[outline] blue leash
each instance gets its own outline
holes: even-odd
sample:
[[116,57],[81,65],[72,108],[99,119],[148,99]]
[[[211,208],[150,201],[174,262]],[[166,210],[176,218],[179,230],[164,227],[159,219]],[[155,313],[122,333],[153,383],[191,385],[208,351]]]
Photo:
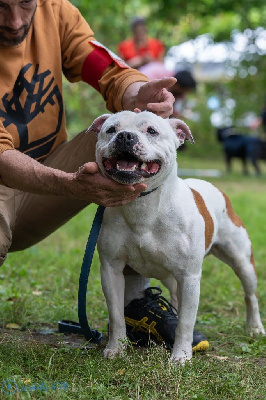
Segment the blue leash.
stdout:
[[104,206],[98,206],[87,243],[84,256],[80,274],[79,282],[78,303],[78,309],[79,323],[71,321],[65,320],[61,320],[58,324],[59,332],[68,333],[83,334],[87,341],[94,343],[99,343],[102,338],[102,334],[96,330],[91,329],[88,322],[86,311],[86,299],[88,279],[91,265],[96,245],[100,230],[104,212],[105,208]]
[[86,297],[88,280],[89,274],[94,252],[99,234],[104,213],[105,207],[99,205],[93,222],[93,223],[87,243],[84,256],[80,274],[79,282],[78,303],[78,309],[79,323],[83,331],[86,340],[90,341],[94,343],[99,343],[103,335],[99,332],[91,329],[88,323],[86,311]]
[[[91,329],[88,322],[86,311],[86,299],[88,280],[94,252],[99,234],[105,208],[104,206],[98,206],[94,219],[87,243],[83,259],[80,275],[79,281],[78,302],[78,311],[79,323],[72,321],[66,320],[62,320],[58,322],[58,328],[60,333],[72,333],[84,335],[87,341],[94,343],[99,343],[102,338],[102,334],[96,330]],[[146,196],[154,191],[159,187],[157,187],[147,192],[142,192],[139,197]]]

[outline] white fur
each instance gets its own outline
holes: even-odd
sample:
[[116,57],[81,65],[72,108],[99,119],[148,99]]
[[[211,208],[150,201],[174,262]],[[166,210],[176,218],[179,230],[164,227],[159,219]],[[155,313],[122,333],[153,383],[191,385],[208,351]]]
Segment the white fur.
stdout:
[[[138,137],[139,143],[136,149],[138,156],[145,160],[160,159],[161,168],[157,175],[140,179],[148,185],[146,193],[156,188],[152,193],[138,198],[125,206],[106,209],[98,243],[101,265],[101,273],[102,285],[109,313],[109,340],[104,353],[108,358],[123,353],[126,345],[126,332],[124,316],[124,281],[123,270],[126,264],[145,277],[153,277],[161,280],[170,290],[172,303],[177,306],[179,317],[171,359],[182,363],[192,357],[192,346],[193,332],[199,301],[202,262],[206,255],[212,253],[230,265],[239,277],[244,288],[247,307],[247,329],[252,333],[265,333],[260,317],[257,298],[255,294],[257,282],[254,269],[250,261],[251,253],[251,244],[246,230],[242,227],[237,227],[226,214],[225,200],[221,192],[208,182],[194,179],[182,180],[177,175],[176,150],[185,139],[193,140],[188,127],[180,120],[165,120],[149,112],[136,113],[125,111],[110,116],[106,115],[97,119],[91,128],[99,132],[96,154],[97,162],[103,174],[107,175],[102,162],[103,157],[110,157],[115,147],[116,136],[123,131],[132,132]],[[190,187],[198,191],[203,198],[214,224],[214,232],[210,246],[205,251],[205,222],[197,207]],[[152,125],[159,135],[149,135],[146,129]],[[116,133],[105,133],[112,126],[116,127]]]

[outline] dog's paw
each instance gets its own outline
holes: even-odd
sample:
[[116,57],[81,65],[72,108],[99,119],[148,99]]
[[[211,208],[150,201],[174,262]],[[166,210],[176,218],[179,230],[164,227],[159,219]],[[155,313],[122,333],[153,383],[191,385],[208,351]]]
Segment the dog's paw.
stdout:
[[183,365],[187,362],[191,360],[192,356],[192,351],[185,352],[185,351],[175,353],[175,352],[172,353],[170,358],[170,362],[174,362]]
[[121,347],[117,348],[110,348],[107,346],[104,350],[104,352],[103,353],[105,358],[109,358],[124,357],[125,355],[124,348]]
[[265,330],[263,326],[264,325],[261,325],[256,327],[248,326],[246,329],[246,331],[251,337],[260,335],[265,336]]

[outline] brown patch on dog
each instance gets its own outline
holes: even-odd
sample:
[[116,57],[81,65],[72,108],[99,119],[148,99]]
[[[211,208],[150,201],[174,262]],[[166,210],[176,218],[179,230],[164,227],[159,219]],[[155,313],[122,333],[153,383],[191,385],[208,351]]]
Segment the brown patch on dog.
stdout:
[[[234,210],[231,202],[227,195],[223,192],[221,192],[225,199],[226,204],[226,208],[227,214],[231,221],[238,227],[243,227],[245,230],[246,228],[240,217],[236,214]],[[257,272],[256,270],[254,257],[252,248],[251,247],[251,252],[250,261],[253,266],[256,275],[257,277]]]
[[191,188],[197,207],[205,222],[205,250],[209,247],[212,241],[214,230],[214,225],[213,220],[210,214],[202,197],[197,191]]
[[[257,275],[257,271],[256,270],[254,257],[252,247],[251,250],[251,254],[250,261],[253,266],[255,273],[256,277]],[[257,295],[256,292],[255,294]]]
[[231,202],[227,195],[225,193],[221,192],[225,199],[226,204],[226,208],[228,216],[234,224],[238,227],[244,227],[245,229],[245,226],[240,217],[236,214],[234,210]]

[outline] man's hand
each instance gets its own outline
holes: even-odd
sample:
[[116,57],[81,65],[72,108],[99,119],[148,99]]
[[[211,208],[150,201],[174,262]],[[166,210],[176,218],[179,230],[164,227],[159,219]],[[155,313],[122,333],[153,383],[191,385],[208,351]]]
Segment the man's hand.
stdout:
[[99,172],[97,164],[93,162],[89,162],[81,167],[78,172],[74,174],[73,188],[74,186],[76,191],[76,196],[83,199],[86,198],[91,202],[108,207],[112,207],[121,205],[125,205],[139,196],[141,192],[147,188],[146,184],[125,185],[117,183],[110,179],[103,177]]
[[123,97],[123,109],[132,111],[136,108],[140,109],[141,111],[146,110],[150,111],[164,118],[169,117],[173,112],[173,105],[175,101],[174,96],[166,89],[172,86],[176,83],[176,79],[172,77],[168,78],[164,78],[156,80],[146,83],[140,82],[136,82],[130,85],[126,90]]
[[146,184],[142,183],[134,185],[125,185],[117,183],[110,179],[103,177],[98,170],[97,164],[93,162],[87,163],[80,167],[77,172],[71,173],[48,167],[20,152],[15,150],[8,150],[0,154],[0,175],[2,180],[6,186],[23,191],[37,194],[62,196],[68,198],[76,199],[84,201],[88,203],[94,203],[109,207],[124,205],[136,198],[147,188]]

